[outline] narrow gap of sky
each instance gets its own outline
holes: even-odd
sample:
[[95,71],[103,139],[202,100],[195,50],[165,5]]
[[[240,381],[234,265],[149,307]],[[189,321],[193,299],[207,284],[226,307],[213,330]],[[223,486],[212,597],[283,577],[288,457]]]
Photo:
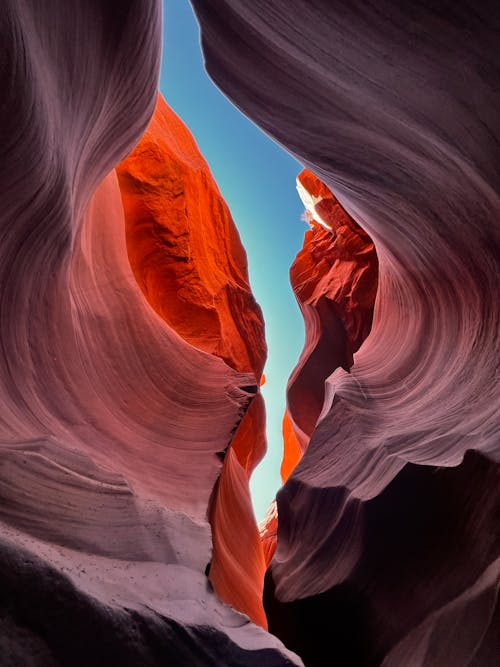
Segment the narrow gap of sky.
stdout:
[[302,242],[305,226],[301,219],[303,207],[295,189],[295,179],[302,168],[300,164],[266,135],[228,101],[208,77],[203,65],[198,25],[188,0],[169,0],[163,3],[163,53],[160,89],[166,100],[191,131],[229,207],[247,253],[251,286],[265,317],[268,360],[265,370],[267,380],[262,392],[266,401],[268,453],[253,474],[250,485],[253,505],[257,520],[262,518],[280,485],[279,471],[282,454],[281,422],[285,405],[285,394],[287,379],[299,356],[303,343],[303,322],[289,283],[289,268]]

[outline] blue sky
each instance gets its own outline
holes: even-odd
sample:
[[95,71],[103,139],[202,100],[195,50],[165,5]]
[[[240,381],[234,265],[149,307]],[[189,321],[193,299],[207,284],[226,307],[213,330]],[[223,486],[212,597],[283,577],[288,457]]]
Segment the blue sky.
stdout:
[[160,88],[166,100],[192,132],[230,209],[248,256],[250,279],[254,294],[264,313],[268,351],[268,360],[265,370],[267,381],[263,389],[267,413],[268,454],[253,474],[250,485],[256,517],[260,521],[280,485],[279,469],[282,453],[281,422],[285,404],[285,390],[288,377],[299,356],[303,341],[303,322],[289,284],[289,268],[302,242],[306,225],[301,219],[303,208],[295,188],[295,180],[302,166],[236,109],[211,81],[204,70],[197,23],[188,0],[169,0],[163,3],[164,37]]

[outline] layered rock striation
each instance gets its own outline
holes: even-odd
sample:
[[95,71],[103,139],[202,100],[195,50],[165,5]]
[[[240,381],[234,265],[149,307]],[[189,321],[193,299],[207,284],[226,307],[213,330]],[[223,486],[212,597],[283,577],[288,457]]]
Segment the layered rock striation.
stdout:
[[[227,206],[189,130],[159,95],[152,119],[136,148],[116,169],[124,207],[128,257],[137,282],[151,306],[170,327],[191,345],[223,360],[230,368],[250,376],[245,390],[252,396],[257,393],[266,356],[262,314],[251,293],[245,252]],[[263,627],[267,625],[262,604],[262,592],[265,566],[249,495],[248,478],[266,449],[264,403],[259,395],[254,397],[240,424],[235,423],[235,435],[216,452],[224,463],[209,508],[214,548],[210,566],[210,579],[220,597]]]
[[[324,665],[326,654],[345,665],[492,665],[496,663],[499,566],[498,497],[500,410],[498,389],[500,238],[499,172],[497,135],[500,127],[498,87],[500,16],[496,3],[444,2],[438,6],[387,1],[372,3],[258,1],[254,3],[194,0],[208,69],[216,84],[249,116],[311,169],[375,243],[379,265],[378,286],[372,329],[349,370],[339,353],[337,369],[328,377],[320,415],[305,452],[278,496],[278,546],[268,572],[265,597],[270,629],[301,654],[307,665]],[[331,345],[346,350],[332,324]],[[315,420],[304,415],[301,430],[307,434]],[[294,404],[313,400],[299,391]],[[312,408],[316,415],[321,399],[319,392]]]
[[[238,498],[250,526],[247,475],[264,449],[262,404],[256,397],[265,350],[260,312],[249,292],[244,253],[226,207],[188,134],[157,96],[160,38],[160,4],[137,0],[115,3],[9,2],[0,14],[0,37],[5,50],[1,72],[3,103],[0,109],[1,236],[0,459],[0,661],[6,665],[119,665],[302,664],[280,642],[218,599],[204,573],[211,555],[211,529],[207,517],[219,497]],[[263,557],[259,550],[243,563],[252,563],[261,582],[248,578],[246,590],[234,604],[265,624],[258,587],[262,587]],[[228,529],[216,518],[214,562],[223,560],[234,546],[218,547]],[[136,152],[115,170],[143,134],[154,112],[153,120]],[[219,273],[201,271],[207,260],[217,258]],[[230,594],[214,575],[211,579],[226,600]],[[242,336],[237,327],[243,322],[254,338]],[[172,217],[161,212],[161,197]],[[195,229],[203,221],[206,237]],[[187,190],[175,191],[181,181]]]

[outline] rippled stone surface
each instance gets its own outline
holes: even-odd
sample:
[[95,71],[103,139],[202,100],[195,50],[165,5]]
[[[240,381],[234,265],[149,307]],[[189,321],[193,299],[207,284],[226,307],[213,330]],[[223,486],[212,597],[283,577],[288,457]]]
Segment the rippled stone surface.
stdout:
[[[251,399],[258,389],[266,356],[263,318],[249,287],[246,256],[227,206],[190,132],[159,95],[153,117],[137,147],[117,168],[124,208],[128,257],[136,279],[149,303],[165,322],[186,341],[192,345],[224,360],[232,369],[250,374],[246,390]],[[210,579],[220,597],[263,627],[267,627],[262,601],[262,594],[265,565],[248,489],[248,477],[266,449],[265,416],[263,399],[259,394],[252,401],[231,441],[229,454],[225,456],[229,443],[222,443],[217,453],[224,463],[210,506],[214,550],[210,568]],[[186,402],[191,390],[189,384],[186,388]]]
[[[379,264],[378,290],[371,332],[349,368],[341,363],[327,379],[320,417],[305,453],[278,496],[278,545],[267,576],[266,603],[270,628],[301,654],[307,665],[325,665],[325,654],[342,664],[399,666],[411,658],[412,665],[495,665],[499,561],[498,525],[499,395],[498,391],[500,238],[498,135],[500,128],[498,87],[500,14],[497,3],[403,3],[388,1],[362,3],[257,0],[253,3],[193,0],[201,24],[207,68],[217,85],[249,116],[301,160],[333,192],[338,201],[374,241]],[[339,334],[332,330],[332,345],[339,345]]]
[[[77,1],[8,2],[0,13],[0,40],[5,50],[1,73],[0,138],[3,148],[0,164],[1,295],[0,414],[0,660],[3,665],[117,665],[302,664],[280,642],[217,598],[205,574],[211,555],[211,529],[207,517],[225,454],[250,404],[256,406],[249,428],[262,428],[255,397],[265,350],[259,311],[249,292],[244,254],[226,208],[208,176],[200,174],[197,193],[214,206],[206,212],[213,224],[221,224],[228,264],[219,268],[233,291],[238,314],[244,312],[260,343],[247,345],[230,320],[229,299],[214,292],[212,320],[233,329],[221,335],[221,349],[211,348],[215,333],[202,346],[179,322],[175,308],[162,310],[164,303],[153,269],[142,284],[131,249],[144,250],[141,223],[131,242],[130,207],[140,207],[132,187],[122,191],[114,168],[133,148],[145,130],[155,109],[160,51],[159,3],[133,0],[117,3]],[[247,476],[265,445],[257,439],[256,446],[244,442],[228,454],[242,469],[228,495],[247,492]],[[158,154],[143,160],[143,187],[150,192],[148,179],[158,165]],[[187,138],[178,148],[189,166],[193,151]],[[167,124],[174,134],[179,125],[172,117]],[[249,595],[257,596],[252,582],[248,584]],[[125,167],[118,169],[121,183]]]

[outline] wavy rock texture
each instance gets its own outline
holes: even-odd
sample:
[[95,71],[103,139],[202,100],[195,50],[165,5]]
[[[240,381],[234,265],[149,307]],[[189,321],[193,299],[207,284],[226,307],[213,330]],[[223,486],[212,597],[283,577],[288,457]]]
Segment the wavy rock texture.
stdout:
[[259,532],[255,519],[250,494],[248,480],[253,467],[248,467],[249,455],[265,441],[265,414],[262,396],[258,395],[253,401],[245,415],[233,439],[224,463],[210,511],[210,520],[212,527],[213,555],[210,567],[210,579],[219,597],[236,609],[247,614],[253,622],[267,629],[267,620],[263,606],[263,591],[266,563]]
[[251,4],[238,0],[193,1],[201,24],[207,68],[217,84],[250,117],[312,169],[374,241],[379,262],[379,285],[371,334],[356,355],[350,373],[340,367],[328,379],[320,419],[304,455],[278,497],[278,546],[267,577],[266,602],[270,629],[299,651],[308,665],[325,665],[330,651],[340,664],[400,666],[410,657],[412,666],[494,665],[497,645],[499,551],[499,395],[498,391],[500,238],[499,163],[500,100],[498,91],[500,20],[499,3],[426,3],[257,0]]
[[[289,380],[287,390],[287,410],[291,425],[302,453],[306,447],[322,409],[324,398],[324,382],[336,368],[341,367],[347,371],[353,365],[353,355],[368,335],[372,322],[374,304],[377,288],[377,260],[373,243],[369,237],[346,212],[326,186],[307,169],[297,177],[297,187],[304,204],[311,228],[305,235],[302,249],[297,255],[290,269],[290,281],[305,321],[306,340],[298,363]],[[288,423],[284,421],[284,444],[295,451],[295,443],[288,433]]]
[[[251,293],[245,253],[229,211],[205,162],[187,128],[159,95],[153,118],[136,148],[117,168],[125,214],[128,257],[137,281],[152,307],[183,339],[196,347],[219,357],[235,370],[254,374],[247,389],[255,393],[261,377],[266,355],[262,314]],[[210,511],[214,548],[209,577],[221,598],[262,626],[267,627],[262,598],[265,565],[249,495],[248,477],[266,450],[264,401],[260,395],[252,401],[231,443],[231,450],[225,460]],[[222,447],[219,456],[224,456],[227,445]]]
[[[305,344],[299,360],[289,380],[287,390],[287,406],[283,420],[283,458],[281,468],[282,481],[286,481],[305,452],[323,405],[325,380],[340,365],[347,370],[352,366],[354,354],[368,335],[370,330],[377,287],[377,259],[373,243],[369,237],[344,210],[330,191],[312,172],[305,170],[297,177],[297,187],[304,204],[311,229],[305,233],[303,245],[290,268],[291,285],[305,321]],[[268,565],[275,552],[278,520],[277,510],[274,504],[260,528],[261,537]]]
[[[211,546],[207,509],[222,466],[219,454],[226,450],[256,390],[255,372],[239,372],[213,354],[196,348],[151,307],[134,277],[127,254],[124,209],[114,165],[128,153],[143,132],[154,110],[160,50],[158,3],[130,0],[118,4],[80,1],[17,2],[7,1],[0,16],[0,40],[5,49],[0,78],[5,97],[0,110],[0,140],[4,150],[0,161],[1,301],[0,389],[2,402],[0,422],[0,655],[4,665],[119,665],[301,664],[276,640],[216,598],[204,574]],[[234,238],[235,266],[245,267]],[[245,354],[238,338],[238,354]]]

